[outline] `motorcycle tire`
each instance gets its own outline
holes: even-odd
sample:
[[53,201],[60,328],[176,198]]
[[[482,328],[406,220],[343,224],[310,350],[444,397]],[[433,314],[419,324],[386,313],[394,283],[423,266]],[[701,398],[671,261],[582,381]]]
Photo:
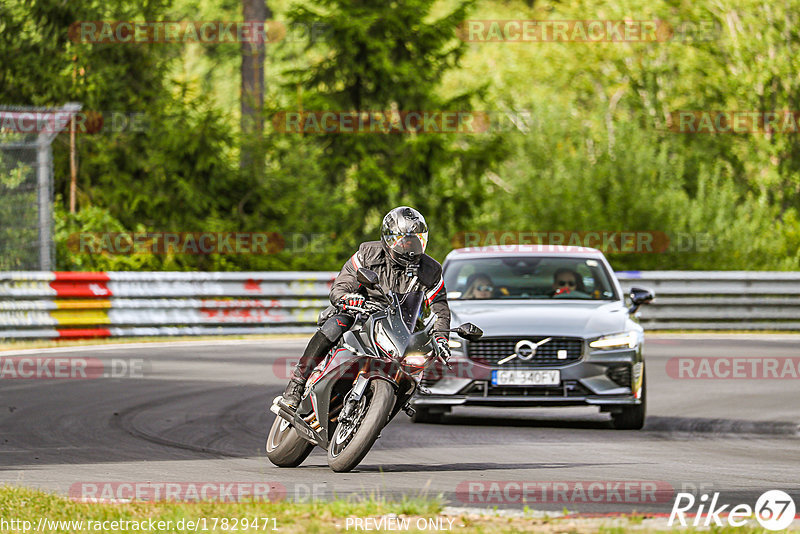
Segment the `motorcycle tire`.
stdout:
[[367,454],[379,436],[381,431],[386,424],[396,401],[394,389],[386,380],[375,379],[370,382],[369,391],[364,393],[368,400],[363,409],[363,414],[358,425],[343,448],[339,448],[342,438],[343,430],[342,426],[337,427],[328,449],[328,463],[331,469],[336,472],[347,472],[356,467]]
[[279,467],[297,467],[306,459],[313,449],[314,445],[300,436],[294,427],[287,421],[280,417],[276,416],[267,438],[266,445],[266,453],[269,460],[275,465]]

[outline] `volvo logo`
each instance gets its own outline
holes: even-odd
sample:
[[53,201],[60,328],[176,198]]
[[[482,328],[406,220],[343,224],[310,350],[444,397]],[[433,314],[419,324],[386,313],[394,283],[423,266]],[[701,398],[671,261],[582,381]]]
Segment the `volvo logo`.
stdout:
[[515,346],[515,352],[518,358],[522,359],[527,361],[531,359],[535,356],[537,345],[532,342],[528,340],[520,340]]
[[498,361],[498,365],[501,365],[516,357],[520,358],[521,360],[528,361],[532,359],[535,356],[537,348],[551,340],[553,338],[549,337],[535,343],[529,340],[521,340],[515,344],[515,352],[507,357]]

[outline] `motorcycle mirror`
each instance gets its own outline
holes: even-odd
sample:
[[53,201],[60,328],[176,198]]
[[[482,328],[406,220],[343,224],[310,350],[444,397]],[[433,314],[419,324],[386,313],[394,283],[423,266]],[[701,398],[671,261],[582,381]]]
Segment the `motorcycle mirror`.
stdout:
[[363,286],[369,289],[375,289],[375,287],[379,285],[379,279],[377,273],[369,269],[363,267],[358,269],[357,274],[357,281]]
[[465,323],[454,329],[450,331],[455,332],[461,337],[470,341],[475,341],[481,338],[484,332],[478,327],[472,323]]

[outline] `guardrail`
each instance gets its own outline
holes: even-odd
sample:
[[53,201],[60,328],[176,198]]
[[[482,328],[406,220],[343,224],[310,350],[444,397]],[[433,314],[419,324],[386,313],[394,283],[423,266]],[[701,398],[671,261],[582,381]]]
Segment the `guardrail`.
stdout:
[[336,272],[239,272],[235,273],[153,272],[0,272],[0,338],[53,338],[286,333],[310,332],[320,311],[328,304],[327,296]]
[[[282,333],[304,333],[312,331],[318,314],[328,304],[327,296],[336,272],[241,272],[235,273],[129,272],[74,273],[70,272],[0,272],[0,338],[54,338]],[[655,289],[657,297],[653,304],[641,308],[640,319],[646,329],[671,329],[800,330],[800,272],[734,272],[628,271],[617,273],[624,289],[637,285]]]
[[640,307],[641,324],[647,329],[675,330],[680,329],[721,330],[800,330],[800,272],[736,271],[628,271],[616,273],[624,289],[636,286],[648,287],[656,292],[656,299],[653,304]]

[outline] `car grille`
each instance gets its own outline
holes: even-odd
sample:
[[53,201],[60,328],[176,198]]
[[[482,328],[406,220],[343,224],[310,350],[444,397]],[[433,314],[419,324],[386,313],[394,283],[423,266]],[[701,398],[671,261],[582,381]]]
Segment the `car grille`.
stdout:
[[488,396],[534,396],[557,397],[581,397],[591,394],[588,390],[576,381],[565,381],[561,386],[531,387],[492,386],[488,390]]
[[570,397],[580,397],[592,394],[591,392],[575,380],[568,380],[557,386],[535,386],[529,387],[507,386],[491,386],[485,382],[475,383],[461,392],[463,394],[469,397],[505,397],[510,396],[517,397],[521,396]]
[[[580,360],[583,347],[583,339],[572,337],[553,337],[550,341],[538,347],[533,358],[527,361],[517,357],[510,360],[501,366],[505,369],[562,366]],[[466,343],[466,355],[472,361],[486,365],[497,366],[497,362],[514,353],[517,342],[523,339],[536,343],[550,336],[540,336],[536,337],[496,338],[483,339]],[[566,357],[558,358],[559,351],[566,351]]]

